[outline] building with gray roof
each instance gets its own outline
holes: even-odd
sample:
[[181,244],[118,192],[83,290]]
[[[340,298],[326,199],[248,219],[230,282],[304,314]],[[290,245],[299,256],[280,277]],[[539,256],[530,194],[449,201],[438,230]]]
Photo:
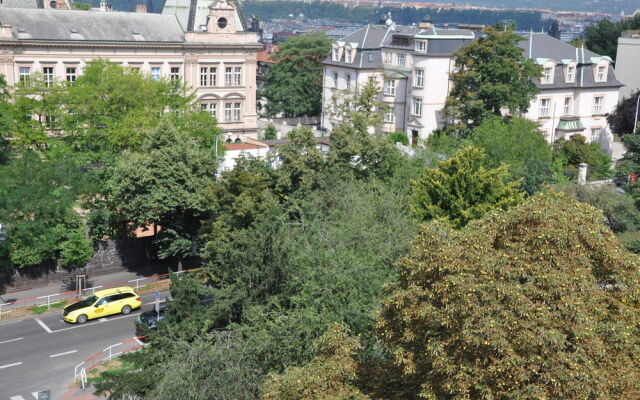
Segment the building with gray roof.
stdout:
[[154,79],[182,80],[191,90],[201,107],[215,116],[222,130],[253,136],[257,135],[256,90],[256,53],[262,48],[255,33],[246,31],[240,22],[236,0],[218,0],[209,3],[206,25],[196,32],[184,29],[176,15],[164,14],[14,8],[3,8],[0,12],[0,73],[5,75],[10,85],[27,84],[37,77],[47,85],[57,80],[75,81],[87,63],[96,58],[107,59],[133,72],[148,74]]
[[[476,30],[438,28],[427,22],[414,26],[398,26],[389,20],[383,25],[370,25],[334,42],[330,54],[324,62],[324,80],[322,126],[329,130],[340,120],[339,107],[344,91],[354,90],[374,78],[382,86],[379,98],[390,109],[384,115],[384,124],[378,129],[383,133],[405,131],[414,145],[444,125],[442,110],[451,88],[450,75],[454,69],[454,52],[479,37],[480,33]],[[597,142],[607,151],[611,150],[612,136],[606,122],[605,114],[613,110],[618,100],[618,92],[622,84],[617,78],[610,59],[581,48],[577,48],[545,34],[526,33],[519,44],[525,55],[540,66],[542,74],[535,82],[540,91],[532,101],[527,117],[539,123],[540,129],[549,141],[579,133],[586,137],[588,141]]]

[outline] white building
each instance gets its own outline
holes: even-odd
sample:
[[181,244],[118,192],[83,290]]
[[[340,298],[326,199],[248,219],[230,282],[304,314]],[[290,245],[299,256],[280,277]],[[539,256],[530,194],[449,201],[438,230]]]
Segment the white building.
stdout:
[[[479,33],[471,30],[434,28],[430,23],[422,23],[418,26],[397,26],[389,20],[386,25],[370,25],[333,43],[331,53],[324,63],[324,80],[322,126],[329,130],[340,120],[332,103],[334,98],[340,99],[344,90],[354,90],[371,79],[376,79],[383,89],[378,99],[389,107],[380,132],[405,131],[414,144],[427,137],[436,129],[443,127],[442,110],[451,87],[450,75],[454,70],[454,52],[477,38]],[[612,138],[604,117],[607,112],[611,112],[617,103],[619,89],[622,85],[616,78],[610,59],[586,50],[577,48],[547,35],[525,34],[519,45],[528,57],[534,60],[543,69],[543,76],[535,81],[540,91],[533,100],[526,117],[539,123],[542,131],[549,141],[579,133],[591,141],[598,141],[605,150],[610,150]]]
[[634,31],[624,31],[618,41],[616,59],[616,73],[621,82],[626,85],[621,91],[621,96],[629,98],[634,93],[640,89],[640,30]]

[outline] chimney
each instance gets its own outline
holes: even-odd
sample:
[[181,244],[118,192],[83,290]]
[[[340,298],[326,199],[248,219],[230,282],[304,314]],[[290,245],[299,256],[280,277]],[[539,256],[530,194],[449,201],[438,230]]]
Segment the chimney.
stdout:
[[584,163],[580,163],[579,165],[578,176],[578,184],[582,185],[586,184],[586,180],[587,174],[588,164]]
[[419,24],[419,28],[424,29],[429,29],[433,27],[432,22],[430,15],[425,15],[422,20]]
[[12,29],[11,30],[12,26],[10,25],[2,25],[0,22],[0,38],[9,38],[9,39],[13,38]]
[[136,6],[136,13],[148,13],[146,4],[142,3],[138,3]]

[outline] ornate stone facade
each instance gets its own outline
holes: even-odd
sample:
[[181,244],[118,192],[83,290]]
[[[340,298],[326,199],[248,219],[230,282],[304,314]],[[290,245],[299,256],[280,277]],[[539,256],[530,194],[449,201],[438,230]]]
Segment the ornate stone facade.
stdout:
[[202,108],[215,115],[223,131],[244,134],[254,138],[257,133],[255,54],[262,48],[255,33],[245,31],[242,25],[235,22],[240,19],[236,3],[231,0],[221,0],[210,4],[207,27],[198,32],[185,32],[174,15],[113,12],[90,12],[80,11],[4,8],[0,20],[0,74],[5,75],[8,85],[15,85],[21,78],[37,72],[52,74],[54,79],[71,80],[80,75],[85,64],[93,59],[102,58],[150,75],[155,79],[180,79],[191,89]]

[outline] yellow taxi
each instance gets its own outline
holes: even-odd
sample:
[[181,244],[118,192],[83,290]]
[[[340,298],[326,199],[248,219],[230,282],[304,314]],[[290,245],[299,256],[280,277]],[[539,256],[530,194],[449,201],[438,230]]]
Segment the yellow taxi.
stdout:
[[141,307],[142,303],[139,295],[130,287],[118,287],[97,291],[85,299],[69,305],[64,308],[63,313],[63,319],[68,322],[82,324],[88,320],[118,313],[128,314],[134,309]]

